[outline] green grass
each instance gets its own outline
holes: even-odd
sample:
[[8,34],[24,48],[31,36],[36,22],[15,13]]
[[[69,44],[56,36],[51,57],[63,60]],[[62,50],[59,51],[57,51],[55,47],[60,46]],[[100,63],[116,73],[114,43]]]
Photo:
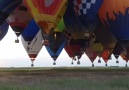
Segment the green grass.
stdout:
[[0,68],[0,90],[129,90],[129,72],[128,68]]

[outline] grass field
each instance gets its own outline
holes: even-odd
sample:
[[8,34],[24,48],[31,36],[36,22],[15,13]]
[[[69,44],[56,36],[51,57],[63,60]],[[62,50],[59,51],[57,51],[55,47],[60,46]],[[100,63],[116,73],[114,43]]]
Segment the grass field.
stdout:
[[70,68],[64,67],[66,68],[0,68],[0,90],[129,90],[129,68],[122,68],[118,67],[114,68],[115,67],[101,68]]

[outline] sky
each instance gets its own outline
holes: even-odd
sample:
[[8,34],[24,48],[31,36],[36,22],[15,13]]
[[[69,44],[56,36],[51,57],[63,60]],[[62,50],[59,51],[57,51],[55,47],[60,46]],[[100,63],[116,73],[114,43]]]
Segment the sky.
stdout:
[[[15,34],[9,26],[8,34],[7,32],[6,36],[0,41],[0,67],[31,67],[31,61],[24,48],[21,42],[21,41],[19,43],[15,43],[16,36]],[[81,64],[79,65],[78,66],[76,61],[75,60],[73,65],[71,65],[71,60],[72,62],[71,57],[70,59],[67,53],[66,53],[64,49],[63,50],[58,58],[56,62],[56,65],[53,65],[53,60],[48,53],[44,46],[43,47],[39,53],[35,61],[34,62],[34,67],[91,67],[92,65],[91,61],[90,61],[86,55],[87,54],[83,54],[82,58],[80,60]],[[116,64],[116,60],[112,54],[112,60],[109,60],[108,62],[108,66],[119,66],[124,67],[126,63],[120,56],[119,59],[119,64]],[[98,56],[94,62],[94,64],[96,67],[101,66],[105,66],[105,64],[103,60],[101,58],[101,63],[98,63]],[[19,36],[19,40],[22,40],[20,38]],[[129,66],[129,63],[128,64]]]

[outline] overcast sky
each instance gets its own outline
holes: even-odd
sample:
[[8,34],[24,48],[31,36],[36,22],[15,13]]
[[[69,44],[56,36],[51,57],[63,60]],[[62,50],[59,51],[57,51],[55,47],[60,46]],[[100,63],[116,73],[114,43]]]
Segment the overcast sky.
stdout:
[[[9,30],[5,37],[3,39],[0,43],[0,67],[30,67],[31,63],[31,61],[28,56],[23,46],[22,45],[21,40],[20,43],[16,44],[15,42],[16,36],[13,31],[12,31],[10,27]],[[81,64],[82,65],[77,65],[77,62],[74,62],[74,65],[71,65],[71,58],[69,58],[69,57],[65,51],[65,50],[62,51],[56,62],[56,66],[53,66],[53,60],[48,53],[44,47],[43,47],[40,52],[35,61],[34,64],[35,67],[50,67],[67,66],[71,67],[78,66],[84,66],[88,67],[92,65],[92,64],[85,54],[84,54],[80,60]],[[112,56],[112,60],[108,61],[108,66],[125,66],[126,62],[119,57],[119,62],[121,63],[117,64],[116,65],[116,61],[113,55]],[[101,64],[98,64],[98,58],[96,58],[96,60],[94,62],[95,66],[105,66],[105,64],[103,60],[101,58]],[[19,39],[20,41],[20,38]]]

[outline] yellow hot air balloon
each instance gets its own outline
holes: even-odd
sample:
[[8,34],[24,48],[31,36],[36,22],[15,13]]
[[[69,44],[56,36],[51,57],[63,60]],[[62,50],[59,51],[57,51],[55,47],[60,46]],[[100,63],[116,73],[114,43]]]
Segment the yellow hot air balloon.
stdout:
[[57,25],[63,16],[65,12],[67,4],[67,0],[24,0],[24,1],[30,10],[32,15],[37,23],[43,31],[43,33],[44,33],[48,35],[50,30],[53,29],[55,29]]

